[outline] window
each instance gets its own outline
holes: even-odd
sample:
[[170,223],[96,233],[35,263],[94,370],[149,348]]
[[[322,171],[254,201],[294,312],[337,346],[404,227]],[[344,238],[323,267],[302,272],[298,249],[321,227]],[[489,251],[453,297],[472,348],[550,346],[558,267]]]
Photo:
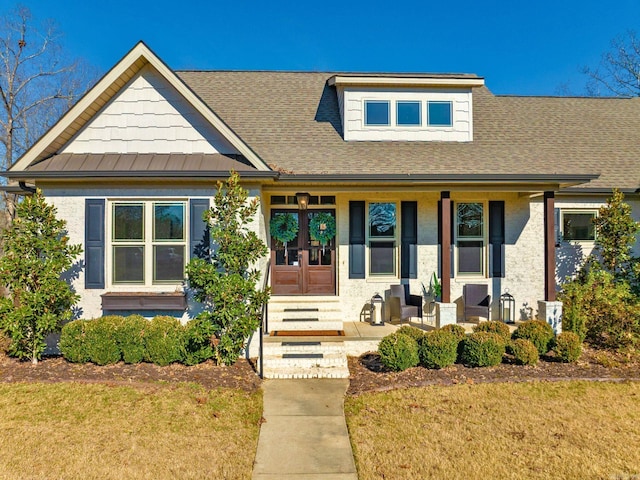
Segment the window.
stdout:
[[597,215],[597,211],[566,211],[562,211],[561,225],[562,239],[568,241],[595,241],[595,226],[593,222]]
[[428,113],[428,126],[452,126],[452,102],[448,101],[427,101]]
[[373,276],[382,275],[395,276],[397,272],[396,238],[397,234],[396,221],[396,203],[369,203],[368,233],[369,259],[369,273]]
[[456,234],[457,256],[457,270],[459,274],[466,274],[483,275],[485,262],[484,209],[484,203],[458,203],[456,210]]
[[412,125],[417,126],[421,125],[421,106],[420,102],[414,101],[398,101],[396,104],[396,125]]
[[112,284],[150,284],[177,283],[183,281],[186,254],[187,250],[186,243],[185,202],[164,202],[141,201],[137,202],[112,202],[111,236],[112,250]]
[[390,125],[389,105],[389,101],[375,101],[371,100],[369,101],[365,101],[365,125],[369,126],[384,125]]

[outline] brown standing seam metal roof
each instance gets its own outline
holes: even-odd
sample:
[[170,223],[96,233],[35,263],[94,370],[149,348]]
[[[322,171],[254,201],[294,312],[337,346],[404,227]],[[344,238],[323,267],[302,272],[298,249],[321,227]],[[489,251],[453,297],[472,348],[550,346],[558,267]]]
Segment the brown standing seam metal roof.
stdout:
[[302,72],[178,71],[177,75],[250,146],[266,163],[295,174],[470,174],[555,175],[600,174],[599,178],[584,185],[588,189],[605,189],[613,187],[629,190],[640,188],[640,99],[494,96],[486,87],[473,88],[473,118],[474,140],[467,143],[441,142],[344,142],[335,88],[327,86],[327,80],[338,73]]
[[178,172],[182,171],[221,172],[227,172],[232,169],[242,173],[256,170],[243,156],[232,154],[137,154],[133,153],[125,154],[110,153],[106,154],[74,154],[64,153],[48,158],[31,166],[28,172],[58,172],[62,173],[77,172],[139,172],[143,171],[154,172]]

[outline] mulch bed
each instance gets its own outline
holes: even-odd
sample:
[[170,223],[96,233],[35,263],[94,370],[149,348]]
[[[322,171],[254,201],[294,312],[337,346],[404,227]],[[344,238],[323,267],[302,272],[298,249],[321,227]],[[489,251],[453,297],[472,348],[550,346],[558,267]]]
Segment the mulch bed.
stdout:
[[[587,348],[578,362],[571,364],[564,364],[547,357],[534,367],[504,363],[496,367],[482,368],[468,368],[461,365],[455,365],[439,370],[430,370],[419,367],[411,368],[403,372],[390,372],[383,366],[377,353],[368,353],[358,357],[349,357],[350,383],[348,394],[355,395],[367,392],[433,385],[445,385],[499,382],[554,381],[578,379],[619,381],[624,380],[640,381],[640,358],[630,359],[620,355],[597,351]],[[244,359],[240,360],[233,366],[216,366],[210,361],[191,367],[178,364],[162,367],[146,363],[128,365],[121,362],[115,365],[101,366],[90,364],[73,364],[60,357],[47,357],[36,365],[0,355],[0,382],[59,382],[102,383],[112,385],[129,385],[138,387],[185,382],[197,383],[208,389],[223,388],[236,388],[251,392],[259,390],[261,383],[253,363]]]
[[569,364],[556,361],[553,357],[545,357],[535,366],[523,366],[510,363],[503,363],[495,367],[469,368],[457,364],[440,370],[431,370],[420,367],[411,368],[401,372],[391,372],[383,366],[377,353],[368,353],[358,357],[349,357],[350,383],[348,394],[357,395],[366,392],[432,385],[444,385],[507,382],[582,380],[600,381],[604,380],[611,381],[631,380],[640,381],[640,358],[630,359],[622,355],[585,348],[579,362]]

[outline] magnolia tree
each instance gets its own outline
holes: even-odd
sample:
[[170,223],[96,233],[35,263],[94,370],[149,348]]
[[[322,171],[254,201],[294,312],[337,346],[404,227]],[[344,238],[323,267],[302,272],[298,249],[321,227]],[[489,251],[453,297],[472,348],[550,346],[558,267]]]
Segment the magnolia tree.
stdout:
[[82,252],[81,245],[70,245],[65,229],[66,221],[56,219],[56,208],[46,203],[39,189],[33,196],[26,198],[17,205],[17,215],[13,223],[2,235],[4,255],[0,259],[0,282],[8,291],[8,296],[0,299],[0,327],[12,340],[8,351],[11,355],[37,363],[46,347],[45,339],[48,334],[59,330],[62,323],[71,319],[73,306],[80,298],[60,276],[71,268],[74,260]]
[[216,247],[212,253],[211,260],[195,259],[188,264],[186,270],[190,286],[196,299],[205,305],[205,311],[198,315],[197,320],[211,325],[214,360],[219,364],[233,364],[239,357],[249,337],[259,327],[263,308],[269,297],[269,288],[261,289],[258,285],[261,275],[255,264],[268,253],[267,245],[254,232],[248,229],[248,224],[253,221],[259,206],[259,198],[248,201],[248,192],[239,185],[240,177],[233,171],[225,184],[219,182],[213,206],[205,213],[204,218],[209,227],[211,238]]

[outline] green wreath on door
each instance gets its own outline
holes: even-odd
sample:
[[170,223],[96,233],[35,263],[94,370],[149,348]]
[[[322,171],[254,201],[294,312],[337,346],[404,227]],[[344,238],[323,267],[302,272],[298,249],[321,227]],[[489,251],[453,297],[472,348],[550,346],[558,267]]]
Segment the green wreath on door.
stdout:
[[322,246],[323,252],[324,253],[326,245],[336,236],[336,222],[334,216],[327,212],[319,212],[313,216],[309,224],[309,231],[311,239],[315,241],[319,241]]
[[271,236],[282,243],[283,243],[285,251],[285,257],[287,254],[287,243],[295,239],[298,233],[299,229],[298,221],[295,215],[291,213],[278,213],[273,216],[270,221],[270,230]]

